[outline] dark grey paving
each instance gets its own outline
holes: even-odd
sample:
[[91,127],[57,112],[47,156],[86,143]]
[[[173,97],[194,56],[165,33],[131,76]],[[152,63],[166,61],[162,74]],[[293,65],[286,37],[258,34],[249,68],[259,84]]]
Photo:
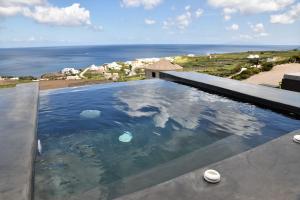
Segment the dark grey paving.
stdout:
[[[300,134],[300,130],[298,130],[258,147],[230,158],[211,165],[205,168],[199,169],[176,178],[166,182],[144,190],[118,198],[117,200],[155,200],[159,199],[164,200],[181,200],[185,199],[192,200],[254,200],[258,199],[271,200],[299,200],[300,198],[300,144],[293,142],[292,138],[294,134]],[[203,179],[203,172],[209,168],[215,169],[219,171],[222,177],[221,182],[217,184],[208,184]]]
[[15,88],[5,89],[0,89],[0,148],[1,146],[0,155],[0,200],[31,200],[33,159],[35,153],[36,121],[38,102],[38,83],[31,83],[29,84],[25,84],[19,85]]
[[300,117],[300,93],[289,91],[257,85],[245,83],[239,81],[203,74],[198,73],[194,72],[175,72],[171,71],[169,72],[161,72],[160,78],[167,80],[176,82],[196,87],[206,91],[215,93],[234,98],[251,103],[275,110],[282,112],[288,113],[292,113]]

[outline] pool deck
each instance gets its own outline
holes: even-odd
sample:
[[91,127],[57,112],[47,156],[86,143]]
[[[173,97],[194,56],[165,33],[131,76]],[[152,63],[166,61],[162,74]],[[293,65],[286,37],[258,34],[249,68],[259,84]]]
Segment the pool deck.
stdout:
[[229,97],[254,104],[260,106],[281,112],[288,113],[288,114],[292,113],[298,117],[300,117],[300,93],[274,88],[264,86],[245,83],[238,81],[230,79],[224,78],[193,72],[181,72],[170,71],[166,72],[161,72],[160,77],[165,80],[171,81],[195,87],[205,91],[210,92]]
[[4,89],[0,89],[0,145],[1,149],[0,154],[0,200],[27,200],[31,199],[32,189],[32,184],[33,164],[36,146],[36,126],[38,103],[38,96],[39,92],[38,87],[38,83],[32,83],[28,84],[22,84],[18,85],[14,88]]
[[[281,137],[258,147],[232,157],[210,165],[206,167],[188,173],[155,186],[115,199],[118,200],[155,200],[159,199],[168,200],[180,200],[184,199],[195,200],[250,200],[259,199],[270,200],[279,199],[300,200],[300,175],[299,171],[300,167],[300,145],[292,140],[294,134],[300,134],[300,129]],[[220,183],[216,184],[212,184],[206,183],[203,179],[203,174],[206,169],[214,169],[220,172],[222,178]]]

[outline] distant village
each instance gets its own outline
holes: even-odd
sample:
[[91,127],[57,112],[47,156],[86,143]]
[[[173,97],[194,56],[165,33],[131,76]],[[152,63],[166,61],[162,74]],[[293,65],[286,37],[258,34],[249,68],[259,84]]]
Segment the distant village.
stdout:
[[[67,67],[58,72],[44,74],[40,78],[32,77],[33,76],[16,77],[8,76],[4,77],[0,77],[0,80],[19,80],[23,79],[28,80],[42,81],[51,80],[79,80],[83,79],[94,80],[99,80],[99,79],[115,81],[121,80],[125,80],[128,78],[145,79],[145,73],[146,69],[151,70],[151,65],[156,64],[154,67],[157,67],[157,63],[159,65],[160,61],[163,60],[160,67],[163,72],[164,66],[170,67],[175,58],[173,57],[165,57],[163,58],[149,58],[137,59],[133,61],[107,63],[99,66],[94,64],[83,69],[77,69],[74,67]],[[170,68],[166,68],[167,71]],[[168,63],[166,66],[166,61]]]

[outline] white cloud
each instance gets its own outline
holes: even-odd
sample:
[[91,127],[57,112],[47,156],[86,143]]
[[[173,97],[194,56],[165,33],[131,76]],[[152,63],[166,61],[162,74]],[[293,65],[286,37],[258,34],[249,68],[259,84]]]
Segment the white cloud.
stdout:
[[145,8],[146,9],[151,9],[157,6],[161,3],[162,3],[163,0],[122,0],[122,1],[121,5],[125,7],[141,7],[141,6]]
[[239,12],[245,14],[251,14],[267,12],[272,12],[281,10],[294,3],[295,0],[208,0],[208,3],[213,6],[219,8],[223,8],[223,13],[225,21],[226,20],[230,20],[233,13]]
[[145,24],[150,25],[156,24],[156,21],[152,19],[145,19]]
[[61,8],[59,7],[55,7],[51,5],[45,0],[0,0],[0,16],[8,17],[16,15],[22,15],[25,17],[30,18],[37,22],[42,24],[46,24],[54,26],[85,26],[93,30],[97,31],[102,30],[102,26],[96,26],[91,23],[89,10],[82,7],[77,3],[75,3],[70,6]]
[[186,7],[185,5],[185,10],[188,11],[192,8],[190,7],[192,6],[188,5]]
[[39,6],[35,7],[33,11],[31,10],[24,12],[24,15],[33,19],[37,22],[39,23],[52,25],[63,26],[74,26],[91,25],[90,16],[90,12],[84,8],[83,8],[79,6],[81,5],[76,3],[68,7],[63,8],[53,7],[47,7]]
[[195,14],[196,18],[198,18],[202,16],[204,11],[202,11],[204,10],[200,8],[196,10]]
[[258,23],[254,25],[252,24],[250,24],[250,27],[254,33],[254,35],[252,36],[257,37],[264,37],[269,35],[266,31],[264,25],[262,23]]
[[185,8],[185,12],[183,14],[176,16],[178,17],[173,18],[169,18],[163,22],[163,29],[170,29],[171,27],[175,27],[181,30],[183,30],[185,29],[192,23],[193,19],[201,17],[204,11],[200,8],[195,11],[195,14],[195,15],[192,14],[194,11],[192,11],[190,6],[186,6]]
[[181,15],[177,16],[176,21],[177,26],[179,29],[183,29],[187,28],[190,24],[192,20],[192,16],[190,12],[188,10],[187,12]]
[[233,8],[224,8],[223,11],[224,18],[226,21],[231,19],[231,15],[237,12],[237,10]]
[[261,23],[259,23],[255,25],[250,24],[251,29],[255,32],[258,33],[266,32],[265,31],[265,29],[263,24]]
[[225,29],[233,31],[235,31],[239,30],[239,25],[237,24],[233,24]]
[[291,10],[285,13],[276,15],[271,15],[270,20],[271,23],[289,24],[293,24],[295,21],[300,19],[300,3],[296,4],[297,5],[292,6]]
[[247,34],[241,34],[238,36],[242,39],[244,39],[248,40],[253,39],[253,37]]

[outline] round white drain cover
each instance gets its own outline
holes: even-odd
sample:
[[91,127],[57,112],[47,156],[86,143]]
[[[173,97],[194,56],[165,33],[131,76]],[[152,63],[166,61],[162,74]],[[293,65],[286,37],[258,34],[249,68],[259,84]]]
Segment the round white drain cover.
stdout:
[[220,182],[221,178],[220,174],[216,170],[208,169],[210,170],[206,170],[204,173],[204,178],[207,182],[212,183],[216,183]]
[[300,143],[300,135],[295,135],[293,138],[294,142]]

